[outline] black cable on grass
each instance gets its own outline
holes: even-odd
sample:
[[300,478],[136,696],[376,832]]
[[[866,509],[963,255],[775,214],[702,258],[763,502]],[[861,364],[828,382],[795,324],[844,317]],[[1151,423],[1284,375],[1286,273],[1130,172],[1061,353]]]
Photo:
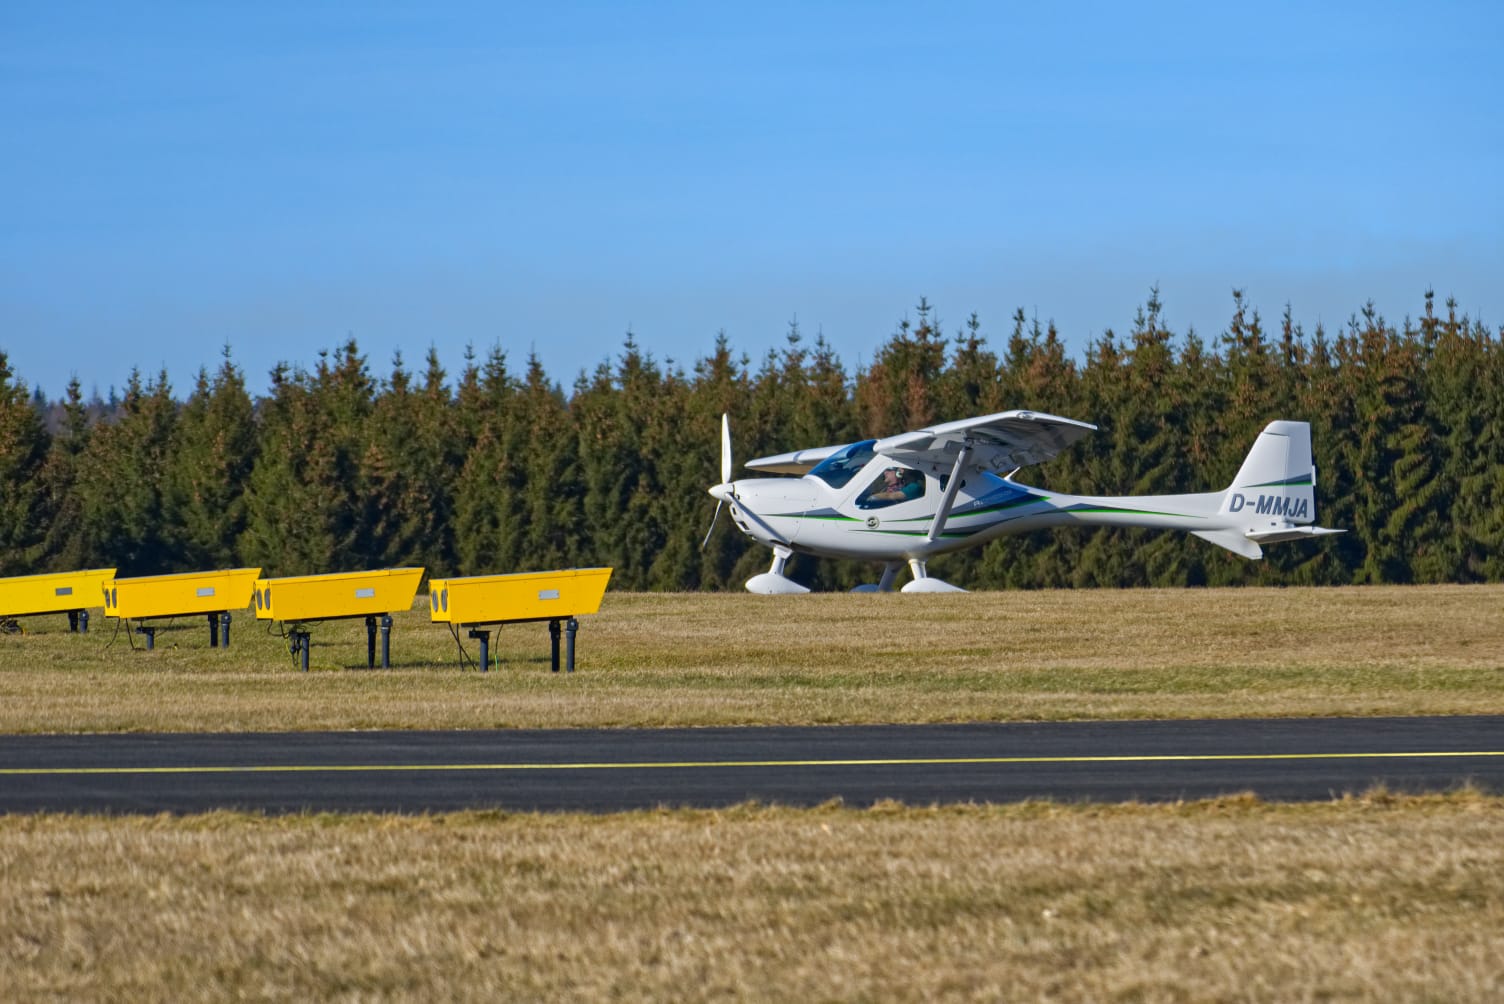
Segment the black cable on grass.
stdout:
[[448,626],[459,650],[460,658],[459,664],[462,671],[466,669],[467,662],[472,666],[478,666],[478,664],[469,654],[464,647],[459,635],[457,626],[449,622]]
[[[106,652],[113,645],[119,636],[121,624],[123,619],[117,617],[115,620],[115,631],[110,640],[106,646]],[[133,642],[130,647],[134,650]],[[129,642],[129,632],[127,635]]]

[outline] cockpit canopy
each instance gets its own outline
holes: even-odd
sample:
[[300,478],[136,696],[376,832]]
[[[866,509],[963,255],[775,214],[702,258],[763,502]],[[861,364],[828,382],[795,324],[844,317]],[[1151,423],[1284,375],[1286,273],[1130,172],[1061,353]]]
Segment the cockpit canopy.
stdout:
[[834,489],[842,489],[864,468],[874,455],[875,439],[869,439],[849,445],[828,457],[809,471],[809,475],[820,479]]

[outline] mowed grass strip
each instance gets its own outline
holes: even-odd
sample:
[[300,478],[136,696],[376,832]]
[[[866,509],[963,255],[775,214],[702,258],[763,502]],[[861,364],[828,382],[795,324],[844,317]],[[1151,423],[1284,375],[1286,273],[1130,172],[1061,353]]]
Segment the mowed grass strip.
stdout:
[[210,815],[184,818],[0,817],[0,984],[7,999],[916,1000],[1265,1001],[1269,1000],[1496,1001],[1504,994],[1504,800],[1466,792],[1434,797],[1369,796],[1322,804],[1275,806],[1238,798],[1184,805],[948,807],[796,810],[760,807],[583,817],[476,813],[427,817]]
[[27,619],[25,633],[0,636],[0,732],[307,730],[311,729],[668,726],[1137,718],[1504,713],[1504,585],[1280,589],[1037,591],[934,596],[879,595],[607,594],[599,614],[581,619],[576,674],[550,674],[547,625],[507,626],[492,637],[503,667],[485,674],[462,668],[448,627],[429,623],[425,605],[396,615],[390,671],[367,671],[365,624],[349,620],[313,626],[312,673],[299,673],[282,637],[243,612],[236,614],[231,649],[210,649],[204,621],[189,617],[158,633],[156,651],[131,650],[126,635],[98,616],[89,635],[69,635],[63,617]]

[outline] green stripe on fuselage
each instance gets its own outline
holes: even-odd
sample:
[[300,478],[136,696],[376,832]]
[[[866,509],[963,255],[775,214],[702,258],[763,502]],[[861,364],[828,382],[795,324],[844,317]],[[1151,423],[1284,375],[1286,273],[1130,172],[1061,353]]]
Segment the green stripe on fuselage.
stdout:
[[1193,513],[1173,512],[1168,512],[1140,509],[1133,509],[1109,506],[1078,505],[1069,507],[1065,511],[1069,513],[1113,513],[1129,515],[1154,515],[1175,518],[1207,518],[1206,516]]
[[792,518],[838,522],[863,522],[860,518],[836,514],[814,514],[799,512],[795,513],[774,514],[768,518]]
[[[911,537],[925,537],[927,532],[918,530],[870,529],[861,527],[858,532],[867,533],[906,536]],[[942,532],[941,537],[948,538],[963,538],[971,536],[985,527],[967,529]]]
[[[967,511],[951,513],[949,520],[966,519],[993,514],[1030,505],[1049,501],[1050,495],[1030,495],[994,505]],[[866,518],[833,513],[792,512],[772,514],[767,518],[800,519],[833,522],[864,523]],[[935,513],[928,513],[920,516],[903,518],[890,521],[897,523],[931,523]],[[944,532],[941,536],[950,537],[962,537],[971,535],[987,527],[974,527],[968,529]],[[911,531],[881,530],[876,532],[922,536]]]

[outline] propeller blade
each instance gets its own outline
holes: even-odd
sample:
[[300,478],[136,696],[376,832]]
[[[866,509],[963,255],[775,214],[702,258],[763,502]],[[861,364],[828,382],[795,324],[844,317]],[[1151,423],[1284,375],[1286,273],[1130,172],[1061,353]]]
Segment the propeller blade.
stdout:
[[711,494],[716,496],[718,500],[716,509],[709,529],[702,544],[702,551],[705,550],[714,531],[726,498],[719,491],[723,488],[730,488],[734,498],[734,487],[729,486],[733,465],[731,451],[731,441],[728,415],[723,412],[721,434],[721,484],[711,489]]
[[729,426],[729,416],[723,412],[722,420],[721,441],[722,450],[721,455],[721,483],[730,482],[733,468],[731,437]]
[[702,544],[702,551],[705,550],[716,526],[722,507],[724,504],[724,500],[717,502],[717,507],[708,531]]

